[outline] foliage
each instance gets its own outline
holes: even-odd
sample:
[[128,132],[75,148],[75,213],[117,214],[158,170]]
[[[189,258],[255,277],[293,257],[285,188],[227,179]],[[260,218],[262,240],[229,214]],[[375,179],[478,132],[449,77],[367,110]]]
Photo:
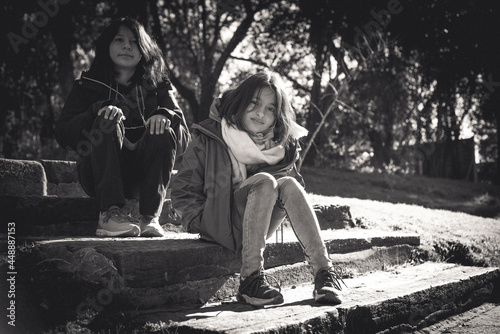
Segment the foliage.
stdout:
[[[4,41],[6,45],[1,52],[1,80],[0,84],[3,106],[0,110],[1,127],[0,132],[1,157],[30,159],[43,158],[64,159],[67,155],[55,142],[53,136],[53,127],[76,73],[82,70],[89,62],[86,52],[90,51],[92,37],[97,29],[103,25],[99,19],[93,19],[95,15],[105,10],[105,6],[90,4],[82,0],[76,0],[67,5],[58,4],[54,5],[49,2],[18,2],[10,1],[4,4],[2,18],[7,24],[2,26],[3,35],[7,37]],[[78,12],[79,20],[73,20]]]
[[[75,0],[51,9],[46,8],[47,2],[16,2],[11,0],[3,3],[3,36],[13,32],[27,41],[17,45],[6,37],[7,48],[2,48],[0,69],[3,107],[0,111],[0,156],[15,158],[65,158],[65,154],[53,140],[53,124],[75,77],[88,66],[92,57],[92,41],[113,16],[129,15],[141,20],[167,54],[171,78],[190,123],[206,119],[213,96],[258,68],[269,68],[282,74],[287,80],[299,121],[309,129],[311,134],[303,144],[310,147],[305,164],[328,165],[340,168],[368,168],[388,172],[412,170],[404,151],[425,143],[461,139],[466,126],[473,127],[483,161],[493,166],[498,162],[500,115],[500,75],[497,64],[498,50],[490,47],[500,38],[499,4],[492,0],[480,5],[471,0],[383,1],[274,0],[136,1],[91,1]],[[322,116],[333,105],[327,119]],[[494,167],[500,180],[500,168]]]

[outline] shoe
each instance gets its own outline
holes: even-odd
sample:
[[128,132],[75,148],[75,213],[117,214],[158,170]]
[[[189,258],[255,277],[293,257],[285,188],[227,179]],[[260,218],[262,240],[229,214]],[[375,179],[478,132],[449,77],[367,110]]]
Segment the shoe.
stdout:
[[315,301],[322,303],[333,304],[338,304],[342,303],[342,295],[341,291],[342,289],[339,281],[346,286],[342,278],[343,269],[339,267],[332,267],[320,269],[317,273],[315,277],[314,283],[315,285],[313,294]]
[[161,237],[165,236],[165,233],[159,222],[159,217],[145,216],[141,216],[139,220],[140,222],[139,226],[140,228],[140,236],[143,237]]
[[278,286],[279,290],[271,286],[268,281],[267,277],[271,277],[277,282],[275,278],[269,275],[266,275],[259,270],[240,282],[239,290],[237,296],[238,300],[255,306],[259,306],[283,303],[283,295],[281,294],[279,284]]
[[137,226],[138,221],[127,215],[125,215],[121,209],[115,206],[112,206],[105,211],[100,213],[99,216],[98,226],[96,232],[96,236],[121,237],[130,237],[137,236],[141,233],[138,224]]

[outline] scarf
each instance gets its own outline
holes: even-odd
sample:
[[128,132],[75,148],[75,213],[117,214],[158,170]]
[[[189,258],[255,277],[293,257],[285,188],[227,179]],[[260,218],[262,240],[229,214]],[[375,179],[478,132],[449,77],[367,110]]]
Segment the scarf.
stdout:
[[[252,137],[247,132],[240,130],[233,125],[229,125],[223,117],[221,121],[222,135],[224,141],[228,147],[232,165],[232,177],[233,185],[236,185],[243,181],[247,178],[247,165],[254,164],[266,163],[270,165],[274,165],[280,162],[285,157],[285,148],[281,145],[275,145],[273,141],[273,131],[269,131],[264,134],[252,134]],[[256,143],[252,138],[256,137]]]

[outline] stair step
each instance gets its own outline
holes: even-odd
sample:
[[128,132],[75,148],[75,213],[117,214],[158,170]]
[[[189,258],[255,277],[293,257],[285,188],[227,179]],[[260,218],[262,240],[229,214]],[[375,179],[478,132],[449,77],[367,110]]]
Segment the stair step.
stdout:
[[[225,299],[235,296],[239,282],[240,257],[218,245],[197,240],[197,235],[183,233],[169,233],[168,238],[67,238],[44,240],[29,237],[18,241],[28,250],[23,258],[33,277],[32,283],[49,305],[59,308],[63,299],[68,305],[67,309],[72,311],[87,298],[92,298],[101,292],[110,294],[117,308],[139,308],[144,309],[176,304],[196,304]],[[419,236],[395,232],[391,233],[369,230],[352,229],[321,232],[334,262],[343,266],[351,276],[371,270],[378,270],[407,262],[413,249],[419,245]],[[313,281],[310,267],[305,263],[301,247],[291,231],[284,230],[283,243],[271,239],[264,254],[266,266],[286,287]],[[71,299],[65,289],[71,290]]]
[[2,206],[4,213],[2,220],[15,221],[20,228],[24,226],[43,226],[67,222],[84,221],[97,221],[99,209],[98,204],[95,198],[85,197],[67,197],[45,196],[30,196],[0,195],[0,205]]
[[494,296],[498,299],[498,290],[500,286],[500,270],[495,268],[465,267],[452,264],[428,262],[417,266],[403,266],[387,271],[379,271],[345,280],[348,288],[344,290],[344,303],[336,306],[316,304],[312,298],[312,283],[283,288],[282,292],[285,300],[284,304],[262,308],[257,308],[231,300],[227,302],[208,304],[200,308],[184,309],[161,309],[130,312],[127,317],[139,328],[145,324],[163,324],[164,332],[187,333],[276,333],[305,332],[316,333],[320,332],[339,333],[395,333],[408,332],[424,327],[449,316],[468,310],[481,304]]
[[[0,218],[0,222],[4,223],[8,222],[16,222],[17,232],[19,236],[94,236],[99,214],[99,207],[96,198],[84,197],[29,196],[7,195],[0,195],[0,206],[2,209],[2,215]],[[164,204],[162,214],[160,217],[160,224],[172,224],[179,225],[180,221],[173,212],[170,199],[167,199]],[[138,200],[128,199],[123,210],[133,216],[138,216]]]
[[[210,277],[231,274],[240,270],[240,258],[228,250],[216,244],[198,240],[197,235],[185,233],[171,233],[166,238],[71,238],[40,240],[33,238],[26,239],[35,242],[42,258],[47,259],[57,256],[69,262],[75,261],[74,255],[83,251],[95,253],[114,263],[117,273],[125,278],[127,285],[133,287],[154,287],[193,280],[198,280]],[[328,249],[329,253],[346,253],[370,249],[374,247],[401,245],[419,246],[419,236],[395,232],[391,233],[370,230],[354,229],[337,231],[330,230],[322,231],[322,236]],[[284,242],[275,242],[272,238],[265,252],[266,266],[272,267],[304,261],[302,248],[291,231],[287,231],[284,235]]]

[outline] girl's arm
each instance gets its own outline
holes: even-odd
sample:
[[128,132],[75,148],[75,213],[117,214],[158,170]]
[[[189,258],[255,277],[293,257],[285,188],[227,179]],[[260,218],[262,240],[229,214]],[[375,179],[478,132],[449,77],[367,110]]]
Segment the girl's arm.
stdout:
[[191,137],[189,131],[184,115],[175,98],[173,93],[173,89],[170,83],[162,83],[157,91],[158,97],[158,108],[150,114],[151,116],[159,114],[164,115],[170,120],[170,127],[173,129],[177,136],[177,155],[183,154],[191,140]]
[[207,197],[204,190],[205,183],[204,180],[205,173],[206,149],[207,142],[205,136],[199,135],[191,143],[183,155],[179,165],[178,171],[172,181],[172,193],[171,191],[172,204],[175,210],[180,216],[183,227],[190,233],[200,233],[201,218]]
[[89,96],[87,91],[81,87],[82,80],[77,80],[66,100],[60,116],[55,125],[55,135],[56,139],[61,146],[66,149],[72,149],[77,151],[81,141],[88,140],[90,130],[99,110],[103,107],[110,104],[112,100],[98,100],[97,96]]

